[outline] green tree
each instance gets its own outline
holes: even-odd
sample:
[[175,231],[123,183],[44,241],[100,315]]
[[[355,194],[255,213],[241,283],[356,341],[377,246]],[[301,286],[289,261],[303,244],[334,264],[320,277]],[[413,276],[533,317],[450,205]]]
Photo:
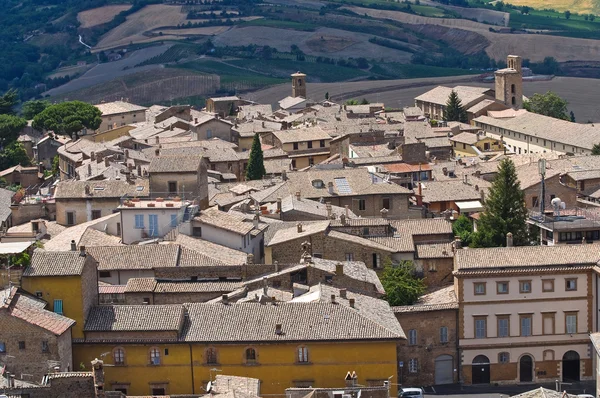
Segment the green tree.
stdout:
[[545,94],[535,93],[529,100],[524,102],[523,107],[530,112],[552,117],[557,119],[570,120],[567,108],[568,102],[560,97],[552,91],[549,91]]
[[248,166],[246,172],[246,180],[260,180],[266,175],[266,171],[264,166],[263,155],[259,134],[255,134],[249,157]]
[[574,123],[576,122],[575,116],[573,111],[570,111],[569,118],[570,121]]
[[571,12],[568,10],[567,9],[564,13],[565,17],[567,20],[570,19],[571,15]]
[[363,98],[360,103],[361,105],[365,105],[369,104],[369,101],[365,98]]
[[22,116],[28,120],[30,120],[43,111],[52,104],[46,100],[32,100],[24,103],[21,112]]
[[25,119],[12,115],[4,114],[0,116],[0,140],[2,140],[1,144],[7,144],[15,140],[22,129],[27,126],[27,122]]
[[14,141],[6,147],[0,152],[0,170],[4,170],[10,167],[15,166],[19,164],[23,166],[28,166],[32,164],[31,160],[28,156],[24,147],[21,143]]
[[453,89],[448,98],[444,112],[444,121],[457,121],[461,122],[466,123],[468,122],[467,113],[465,109],[462,105],[461,101],[456,92]]
[[18,100],[18,95],[16,89],[10,89],[1,96],[0,97],[0,114],[14,114],[13,107],[17,104]]
[[589,14],[589,19],[590,21],[594,21],[595,19],[595,15],[591,14]]
[[53,158],[52,163],[52,175],[57,176],[59,175],[59,170],[60,172],[59,165],[59,156],[57,155]]
[[359,101],[355,99],[350,99],[345,102],[345,105],[359,105]]
[[70,101],[52,105],[47,108],[33,119],[33,127],[38,130],[51,130],[57,134],[69,136],[76,140],[79,132],[85,128],[95,130],[101,125],[101,111],[93,105],[79,101]]
[[510,231],[513,235],[513,242],[515,246],[529,245],[531,241],[526,221],[528,215],[525,203],[525,197],[518,180],[514,164],[511,159],[505,159],[499,164],[498,173],[489,190],[484,205],[484,210],[481,214],[477,226],[477,232],[473,234],[471,247],[497,247],[506,245],[506,236]]
[[453,223],[452,227],[454,236],[458,236],[460,238],[463,245],[468,246],[471,244],[473,232],[473,225],[470,219],[464,215],[460,215],[458,219]]
[[325,95],[325,100],[329,100],[329,92],[326,92]]
[[25,267],[29,266],[30,262],[30,256],[28,253],[24,252],[22,253],[11,256],[10,257],[10,264],[11,264],[16,266]]
[[425,291],[425,285],[422,279],[415,276],[413,264],[411,261],[404,261],[394,268],[388,260],[381,277],[382,284],[386,293],[384,297],[391,306],[413,305]]
[[594,144],[593,148],[592,149],[592,155],[600,155],[600,144]]

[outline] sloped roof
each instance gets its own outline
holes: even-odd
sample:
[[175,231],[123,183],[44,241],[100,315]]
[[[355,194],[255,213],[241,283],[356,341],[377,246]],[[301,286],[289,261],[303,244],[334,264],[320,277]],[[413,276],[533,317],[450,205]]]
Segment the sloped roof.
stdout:
[[535,246],[505,247],[494,248],[460,249],[455,252],[455,270],[481,270],[497,268],[513,268],[543,266],[560,266],[595,265],[600,259],[600,246],[593,244],[581,244],[575,245]]
[[[93,227],[99,227],[106,222],[108,222],[112,219],[120,219],[120,213],[114,213],[109,215],[74,226],[65,229],[54,236],[50,240],[44,244],[44,250],[49,251],[64,251],[70,249],[71,242],[73,239],[78,247],[85,236],[90,237],[87,233],[88,229],[96,229]],[[93,240],[87,239],[87,246],[94,245],[98,243],[106,243],[105,239],[97,239],[99,238],[96,234]]]
[[449,258],[454,258],[454,253],[452,250],[452,243],[438,243],[434,244],[427,243],[416,245],[417,257],[421,259],[428,259]]
[[148,169],[148,173],[166,173],[189,172],[196,172],[199,170],[202,160],[202,156],[178,155],[162,155],[152,159]]
[[58,336],[67,331],[75,322],[74,320],[44,309],[46,303],[42,301],[22,293],[15,287],[0,291],[0,310],[7,310],[10,315],[32,325],[40,327]]
[[455,201],[477,200],[481,199],[481,193],[476,190],[474,186],[464,183],[460,180],[449,181],[431,181],[421,182],[423,199],[423,203],[429,203]]
[[[351,340],[395,340],[405,338],[398,330],[391,330],[375,322],[354,309],[345,306],[328,303],[282,303],[275,305],[246,303],[225,305],[221,304],[185,304],[189,314],[182,337],[185,342],[249,342],[272,341],[328,341]],[[278,334],[275,332],[277,324],[281,325],[282,333]]]
[[429,218],[427,219],[416,219],[396,220],[392,221],[392,226],[399,231],[408,233],[414,236],[427,235],[431,235],[452,234],[452,223],[444,218]]
[[29,277],[42,276],[68,276],[81,275],[84,267],[87,256],[82,256],[79,251],[44,251],[38,249],[34,251],[30,264],[24,271],[23,276]]
[[345,291],[345,297],[342,297],[341,289],[320,283],[318,285],[312,286],[308,292],[297,297],[291,300],[291,302],[317,302],[326,303],[331,302],[331,297],[335,294],[335,302],[340,305],[350,307],[350,299],[354,299],[354,309],[360,314],[385,327],[390,330],[394,331],[400,335],[404,336],[404,332],[394,313],[388,303],[384,300],[361,294],[350,291]]
[[192,220],[205,224],[229,231],[241,235],[245,235],[252,231],[254,228],[253,222],[247,221],[243,218],[232,214],[223,212],[213,207],[202,211]]
[[411,313],[444,310],[451,310],[458,309],[458,302],[453,285],[449,285],[449,286],[441,288],[420,297],[418,301],[414,305],[408,306],[396,306],[392,308],[395,313]]
[[147,108],[137,105],[122,101],[113,101],[115,102],[101,103],[94,106],[101,111],[103,116],[107,116],[108,115],[124,113],[136,111],[145,111]]
[[287,223],[288,228],[278,230],[265,246],[272,246],[293,240],[302,238],[319,233],[324,232],[329,226],[329,221],[325,220],[312,223],[302,223],[302,231],[298,232],[297,223]]
[[194,262],[197,263],[197,258],[194,253],[202,254],[208,259],[206,264],[225,265],[241,265],[247,263],[247,253],[240,251],[201,239],[196,238],[181,234],[179,234],[176,239],[175,243],[181,245],[183,249],[180,258],[180,266],[186,266],[192,262],[188,260],[194,259]]
[[433,89],[416,97],[415,100],[418,101],[433,103],[438,105],[445,106],[452,91],[456,92],[463,106],[468,106],[474,101],[486,98],[484,93],[490,89],[486,87],[458,86],[451,88],[443,86],[438,86]]
[[175,245],[131,245],[127,246],[108,246],[92,247],[87,250],[98,263],[98,270],[117,270],[140,269],[152,269],[162,267],[173,267],[177,266],[177,262],[179,250],[179,246]]
[[93,307],[89,314],[85,325],[84,330],[88,332],[99,331],[179,331],[183,315],[183,305],[116,305],[114,306],[101,306]]

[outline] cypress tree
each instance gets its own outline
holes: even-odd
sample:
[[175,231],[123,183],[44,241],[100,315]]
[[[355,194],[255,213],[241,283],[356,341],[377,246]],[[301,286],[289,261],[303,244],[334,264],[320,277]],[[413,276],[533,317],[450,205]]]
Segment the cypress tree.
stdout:
[[266,173],[265,166],[264,168],[263,153],[259,137],[259,134],[255,134],[253,141],[249,158],[248,166],[246,172],[246,180],[260,180]]
[[515,246],[531,245],[531,239],[526,221],[528,216],[524,193],[521,189],[514,165],[511,159],[505,159],[500,163],[498,173],[487,193],[483,211],[477,224],[477,232],[473,234],[472,247],[498,247],[506,245],[506,236],[510,231],[513,235],[513,241]]
[[457,93],[453,89],[450,95],[449,95],[443,115],[445,121],[458,121],[463,123],[467,123],[468,121],[467,113],[460,100]]

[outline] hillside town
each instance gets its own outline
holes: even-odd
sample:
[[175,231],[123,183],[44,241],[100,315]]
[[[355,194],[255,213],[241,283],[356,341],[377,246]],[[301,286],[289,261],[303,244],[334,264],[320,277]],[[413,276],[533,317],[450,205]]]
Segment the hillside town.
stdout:
[[[102,119],[97,128],[65,134],[30,123],[17,136],[34,166],[14,166],[0,172],[5,188],[0,188],[0,397],[218,397],[355,398],[420,397],[444,386],[521,388],[517,397],[575,397],[582,385],[594,396],[600,396],[600,315],[600,127],[546,116],[524,109],[522,57],[509,55],[504,69],[496,70],[494,89],[470,86],[437,87],[414,98],[414,106],[395,109],[383,103],[342,103],[312,98],[306,73],[292,73],[289,95],[274,106],[235,96],[210,98],[203,109],[185,105],[143,107],[123,100],[94,104]],[[461,110],[458,119],[447,118],[454,110]],[[506,216],[493,218],[500,207]]]

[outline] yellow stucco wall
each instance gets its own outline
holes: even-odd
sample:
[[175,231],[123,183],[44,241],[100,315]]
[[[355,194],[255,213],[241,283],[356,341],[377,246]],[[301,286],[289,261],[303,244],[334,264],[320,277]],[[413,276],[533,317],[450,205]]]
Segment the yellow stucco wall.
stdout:
[[[125,349],[125,366],[105,366],[107,391],[115,385],[129,384],[128,395],[144,395],[149,393],[152,385],[168,384],[166,394],[199,393],[210,379],[210,369],[217,368],[220,374],[242,376],[261,379],[261,395],[276,394],[284,394],[285,389],[294,386],[297,382],[310,381],[313,387],[343,387],[345,374],[349,371],[355,371],[358,376],[358,384],[369,385],[375,380],[386,380],[397,372],[396,342],[353,342],[265,344],[244,345],[240,344],[224,344],[212,346],[201,344],[181,344],[124,344],[119,346]],[[93,359],[104,353],[110,353],[103,358],[108,365],[113,363],[112,350],[120,345],[90,344],[75,344],[73,348],[74,364],[87,364]],[[309,364],[296,364],[298,347],[303,345],[309,348]],[[161,353],[161,365],[149,365],[149,350],[153,347],[159,348]],[[206,365],[205,352],[208,347],[215,347],[217,351],[218,364]],[[257,358],[256,364],[245,364],[245,351],[249,347],[256,348]],[[391,395],[395,397],[397,390],[394,384],[398,382],[392,379]],[[166,347],[168,355],[164,356]]]
[[135,128],[134,126],[124,125],[126,126],[121,126],[114,129],[108,130],[100,133],[96,133],[88,136],[84,136],[84,138],[88,139],[94,142],[99,142],[110,141],[119,138],[123,136],[129,135],[129,131]]
[[48,304],[47,310],[54,311],[54,300],[59,299],[63,301],[63,315],[76,321],[76,323],[72,328],[72,338],[83,338],[84,315],[83,310],[81,276],[62,276],[52,277],[44,276],[42,277],[23,277],[21,283],[24,290],[34,295],[38,292],[42,292],[42,297]]
[[[497,151],[501,151],[503,148],[500,141],[489,137],[484,137],[474,145],[482,152]],[[474,150],[472,149],[470,145],[456,142],[453,142],[453,149],[455,156],[465,157],[469,157],[478,156]],[[485,144],[489,144],[489,149],[485,150]]]

